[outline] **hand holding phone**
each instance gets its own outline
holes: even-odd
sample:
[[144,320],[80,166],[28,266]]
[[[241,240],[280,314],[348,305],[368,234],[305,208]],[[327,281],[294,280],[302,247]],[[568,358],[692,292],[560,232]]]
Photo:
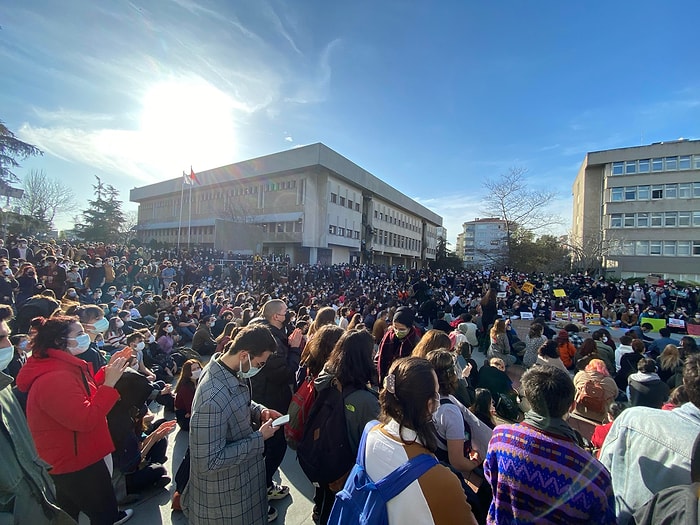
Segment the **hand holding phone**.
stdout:
[[286,414],[272,421],[272,427],[277,427],[288,423],[290,419],[290,418],[289,414]]

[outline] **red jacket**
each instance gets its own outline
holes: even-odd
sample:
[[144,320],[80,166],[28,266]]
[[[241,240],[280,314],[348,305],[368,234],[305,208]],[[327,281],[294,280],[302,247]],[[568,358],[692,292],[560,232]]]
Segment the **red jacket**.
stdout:
[[87,363],[65,351],[49,349],[47,358],[30,357],[16,379],[19,391],[28,392],[27,409],[27,421],[40,457],[52,466],[51,474],[61,474],[75,472],[95,463],[115,450],[107,424],[106,416],[119,398],[118,390],[101,384],[104,380],[103,368],[93,379]]

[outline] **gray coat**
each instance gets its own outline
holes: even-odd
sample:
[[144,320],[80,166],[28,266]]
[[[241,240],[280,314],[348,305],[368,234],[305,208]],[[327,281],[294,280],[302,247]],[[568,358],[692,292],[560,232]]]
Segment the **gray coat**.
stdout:
[[220,363],[217,353],[202,373],[194,398],[190,423],[190,480],[182,495],[183,508],[191,525],[239,524],[252,525],[267,523],[267,499],[263,451],[264,441],[261,432],[253,430],[253,423],[259,424],[263,406],[251,401],[248,385]]

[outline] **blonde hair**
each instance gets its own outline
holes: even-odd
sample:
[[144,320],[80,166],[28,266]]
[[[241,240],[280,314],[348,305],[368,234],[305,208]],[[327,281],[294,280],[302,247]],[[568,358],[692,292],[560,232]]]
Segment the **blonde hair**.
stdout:
[[681,360],[680,356],[680,352],[676,345],[668,344],[661,353],[659,357],[659,362],[661,369],[669,370],[673,370],[676,366],[680,364]]

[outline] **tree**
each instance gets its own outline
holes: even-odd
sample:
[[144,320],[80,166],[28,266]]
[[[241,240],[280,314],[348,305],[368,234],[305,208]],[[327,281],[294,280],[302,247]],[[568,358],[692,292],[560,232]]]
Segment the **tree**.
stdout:
[[586,240],[576,239],[570,232],[566,245],[572,254],[572,269],[580,272],[584,272],[590,275],[599,275],[603,274],[603,262],[608,256],[621,252],[624,239],[612,236],[610,237],[604,237],[603,231],[599,231],[599,235],[590,237]]
[[436,253],[436,258],[435,265],[436,269],[449,269],[458,271],[463,269],[463,261],[453,252],[448,249],[449,242],[442,236],[437,236]]
[[82,212],[83,224],[76,224],[76,228],[83,239],[88,241],[119,242],[123,239],[122,231],[126,222],[126,217],[121,208],[122,203],[119,197],[119,191],[111,185],[103,183],[99,177],[95,176],[97,182],[93,187],[96,198],[88,201],[89,207]]
[[56,216],[66,213],[74,208],[74,195],[72,190],[57,180],[49,178],[43,170],[31,170],[24,178],[23,183],[24,195],[20,202],[20,209],[22,213],[33,217],[46,225],[46,229],[50,229]]
[[536,232],[561,223],[560,217],[547,211],[547,207],[552,199],[556,197],[556,192],[547,190],[530,188],[525,180],[526,168],[513,167],[506,173],[500,175],[498,179],[485,181],[483,185],[487,193],[484,198],[484,211],[490,215],[496,216],[505,221],[506,233],[506,251],[508,264],[512,265],[513,247],[513,241],[517,241],[529,232]]
[[565,242],[560,239],[550,235],[543,235],[537,238],[529,231],[513,239],[511,264],[513,268],[526,273],[542,272],[547,273],[569,273],[571,266],[570,254]]
[[23,160],[30,156],[39,155],[43,155],[43,151],[32,145],[24,142],[16,138],[13,132],[8,129],[2,120],[0,120],[0,187],[4,188],[19,180],[12,170],[20,166],[19,160]]

